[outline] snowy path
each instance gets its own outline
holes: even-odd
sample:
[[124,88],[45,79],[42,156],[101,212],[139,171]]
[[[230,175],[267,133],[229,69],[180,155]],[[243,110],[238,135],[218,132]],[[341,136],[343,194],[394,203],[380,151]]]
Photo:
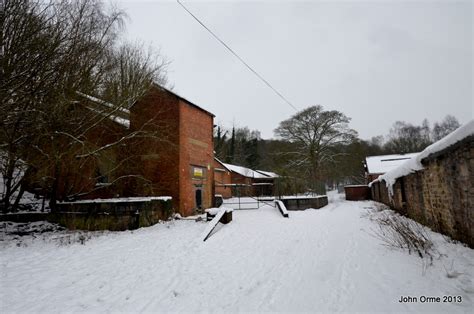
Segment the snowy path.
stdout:
[[[433,234],[439,250],[447,256],[438,259],[423,273],[422,260],[416,256],[384,247],[371,233],[374,223],[363,215],[374,203],[368,202],[333,201],[324,209],[290,212],[290,218],[285,220],[275,208],[266,207],[253,211],[234,211],[234,222],[222,227],[205,242],[199,238],[206,226],[203,222],[177,221],[129,232],[112,233],[89,240],[85,245],[75,244],[61,247],[38,240],[26,247],[3,246],[0,250],[0,312],[61,312],[68,311],[105,312],[208,311],[228,312],[233,311],[325,311],[342,312],[346,311],[459,312],[467,312],[472,308],[474,296],[473,277],[474,250],[448,243],[437,234]],[[428,296],[461,295],[464,301],[460,304],[397,303],[401,296]],[[456,278],[447,278],[444,267],[449,268],[453,259],[455,270],[463,274]]]

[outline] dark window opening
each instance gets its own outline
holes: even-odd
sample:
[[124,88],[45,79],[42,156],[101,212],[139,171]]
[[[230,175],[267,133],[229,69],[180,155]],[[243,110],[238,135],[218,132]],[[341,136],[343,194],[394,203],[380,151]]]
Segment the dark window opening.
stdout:
[[401,178],[400,181],[401,188],[401,192],[402,204],[406,203],[406,196],[405,187],[405,183],[403,178]]
[[196,206],[198,209],[202,209],[202,190],[198,189],[195,192],[195,196]]

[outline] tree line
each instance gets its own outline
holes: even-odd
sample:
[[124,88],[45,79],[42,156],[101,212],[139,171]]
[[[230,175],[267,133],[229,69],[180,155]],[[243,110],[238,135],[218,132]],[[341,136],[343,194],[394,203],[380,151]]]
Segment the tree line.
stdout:
[[442,138],[460,126],[459,122],[454,116],[448,115],[440,122],[436,122],[431,126],[426,118],[419,126],[403,121],[395,121],[388,134],[373,137],[369,140],[360,139],[356,131],[349,127],[350,118],[340,112],[332,110],[326,110],[320,105],[312,106],[297,113],[290,118],[281,122],[274,131],[276,138],[272,139],[262,139],[258,130],[250,130],[246,127],[239,127],[226,128],[221,125],[216,127],[214,138],[216,156],[225,162],[261,170],[274,171],[283,176],[282,180],[286,186],[286,193],[293,193],[311,191],[324,194],[325,186],[335,186],[339,184],[364,184],[366,179],[363,162],[366,156],[390,154],[401,154],[419,152],[432,143]]

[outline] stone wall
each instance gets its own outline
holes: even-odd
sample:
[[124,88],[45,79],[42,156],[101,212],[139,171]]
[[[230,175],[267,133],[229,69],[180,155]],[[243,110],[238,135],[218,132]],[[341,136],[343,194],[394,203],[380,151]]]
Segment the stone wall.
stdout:
[[470,247],[474,247],[474,140],[472,136],[444,150],[422,160],[424,169],[400,178],[396,182],[393,187],[393,196],[389,197],[388,189],[383,181],[372,184],[371,193],[373,199],[386,204],[395,210],[431,228],[435,231],[448,235],[454,239],[467,243]]
[[64,203],[58,204],[59,211],[49,214],[47,221],[58,223],[72,230],[78,229],[83,230],[105,230],[118,231],[135,229],[150,226],[155,224],[162,220],[167,220],[173,213],[172,203],[171,199],[167,200],[154,199],[138,201],[128,200],[129,201],[97,202],[92,201],[88,202]]
[[317,209],[321,208],[327,205],[328,204],[328,200],[327,196],[316,196],[318,197],[296,198],[286,197],[281,199],[281,200],[287,209],[288,210],[305,210],[310,208]]

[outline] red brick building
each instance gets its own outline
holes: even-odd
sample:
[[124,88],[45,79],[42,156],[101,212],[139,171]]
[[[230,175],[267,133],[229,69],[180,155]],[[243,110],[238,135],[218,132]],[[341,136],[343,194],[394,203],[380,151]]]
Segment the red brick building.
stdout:
[[[201,209],[212,207],[214,193],[213,114],[170,91],[159,86],[155,85],[128,109],[102,111],[105,118],[87,133],[87,141],[94,147],[105,147],[113,143],[110,147],[79,161],[75,157],[78,153],[71,150],[71,158],[64,161],[64,168],[68,170],[61,178],[58,200],[146,196],[171,196],[174,210],[184,216],[190,215]],[[83,106],[96,113],[101,106],[113,106],[93,97],[82,95]]]
[[213,202],[213,188],[214,174],[212,170],[214,158],[213,153],[213,114],[170,91],[159,86],[153,86],[148,93],[134,104],[130,109],[130,132],[146,131],[150,133],[156,132],[156,136],[148,139],[142,140],[139,146],[134,146],[134,155],[137,155],[128,166],[143,177],[143,184],[138,180],[134,180],[134,186],[131,190],[137,195],[168,195],[173,197],[173,205],[180,214],[185,216],[193,214],[195,210],[211,207]]
[[233,186],[232,191],[232,196],[252,196],[273,195],[273,185],[276,178],[266,174],[261,171],[255,171],[251,169],[245,167],[228,164],[224,164],[231,172],[231,181]]
[[231,172],[218,158],[214,158],[213,166],[214,172],[214,179],[215,195],[222,195],[223,198],[232,198],[231,179]]

